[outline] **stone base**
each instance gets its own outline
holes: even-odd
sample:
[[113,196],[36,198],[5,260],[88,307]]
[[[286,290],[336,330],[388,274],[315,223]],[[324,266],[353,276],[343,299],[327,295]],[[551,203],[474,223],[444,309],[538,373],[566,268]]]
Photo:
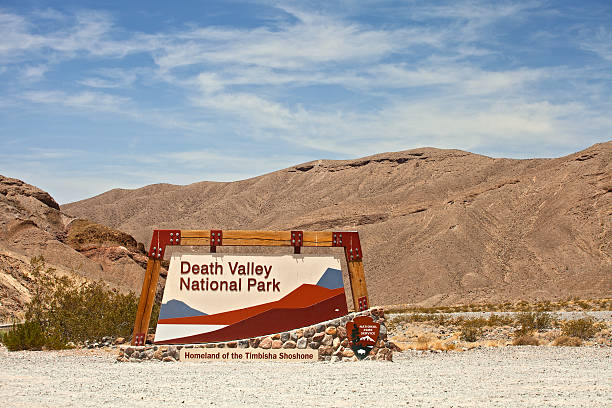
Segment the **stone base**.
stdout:
[[210,343],[191,345],[161,346],[153,345],[139,346],[120,346],[117,362],[139,362],[144,360],[179,361],[180,349],[197,347],[214,348],[234,348],[260,350],[277,349],[317,349],[319,361],[358,361],[349,345],[346,330],[346,324],[358,316],[371,316],[375,322],[380,323],[380,335],[377,343],[365,360],[379,360],[392,361],[393,351],[399,348],[387,340],[387,331],[383,308],[374,308],[366,311],[350,314],[343,317],[303,328],[281,333],[259,337],[226,342]]

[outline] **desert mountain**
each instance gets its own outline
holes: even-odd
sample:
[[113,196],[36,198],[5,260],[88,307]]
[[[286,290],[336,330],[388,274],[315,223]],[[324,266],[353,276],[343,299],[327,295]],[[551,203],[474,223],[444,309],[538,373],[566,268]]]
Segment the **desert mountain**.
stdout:
[[357,230],[361,234],[367,281],[372,304],[422,303],[428,304],[525,299],[552,299],[572,296],[597,297],[612,295],[612,142],[606,142],[562,158],[520,160],[491,158],[462,151],[427,148],[376,155],[359,159],[339,161],[321,160],[307,163],[250,179],[233,182],[202,182],[184,186],[157,184],[134,190],[115,189],[95,197],[62,206],[62,210],[73,216],[86,218],[130,234],[147,245],[154,228],[210,229]]
[[137,242],[129,235],[86,220],[73,218],[62,213],[58,204],[49,194],[20,180],[0,176],[0,322],[9,321],[14,317],[20,320],[24,304],[29,301],[32,288],[30,276],[31,269],[30,262],[31,258],[43,256],[46,267],[53,267],[61,274],[76,275],[89,280],[104,280],[112,286],[124,291],[130,290],[137,291],[142,282],[146,257],[137,247]]

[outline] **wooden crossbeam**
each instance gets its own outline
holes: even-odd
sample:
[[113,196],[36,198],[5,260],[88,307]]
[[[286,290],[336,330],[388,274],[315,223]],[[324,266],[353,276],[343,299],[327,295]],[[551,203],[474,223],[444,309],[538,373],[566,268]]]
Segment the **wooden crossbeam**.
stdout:
[[344,247],[347,264],[354,309],[361,311],[369,308],[369,303],[358,233],[354,232],[300,231],[302,235],[301,242],[297,243],[292,238],[292,231],[234,230],[222,230],[222,243],[219,245],[215,243],[211,244],[211,230],[155,230],[149,252],[149,257],[145,274],[132,337],[132,345],[145,345],[150,318],[155,297],[161,264],[165,251],[166,245],[195,246],[210,246],[212,251],[216,246],[278,246],[297,247],[296,252],[302,247]]
[[[291,246],[291,231],[264,231],[242,230],[228,230],[223,232],[223,246]],[[302,246],[315,247],[332,247],[332,232],[320,231],[303,231],[303,242]],[[210,230],[181,230],[181,245],[190,246],[210,245]]]

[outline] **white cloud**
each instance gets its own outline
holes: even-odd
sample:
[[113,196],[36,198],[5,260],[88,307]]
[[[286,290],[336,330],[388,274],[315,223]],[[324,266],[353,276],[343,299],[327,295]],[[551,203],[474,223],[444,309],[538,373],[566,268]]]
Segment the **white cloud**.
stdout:
[[10,154],[4,153],[0,153],[0,157],[4,160],[10,159],[19,162],[25,160],[31,161],[36,160],[61,160],[82,155],[85,153],[84,151],[66,148],[53,148],[31,147],[25,150],[17,152],[12,151]]
[[487,24],[493,23],[499,20],[517,16],[526,11],[542,5],[542,3],[533,1],[529,2],[494,2],[494,3],[479,1],[465,1],[463,2],[451,2],[450,4],[442,5],[425,4],[421,7],[416,7],[411,10],[411,16],[416,19],[433,18],[440,18],[457,19],[475,21],[480,21]]
[[32,102],[46,104],[61,105],[74,108],[91,109],[101,111],[120,111],[124,105],[131,101],[129,98],[98,92],[85,91],[72,94],[60,91],[31,91],[24,93],[22,97],[27,100]]
[[408,45],[428,41],[429,37],[417,36],[415,30],[370,30],[356,25],[346,24],[323,18],[314,17],[306,23],[302,22],[295,25],[283,27],[279,30],[259,28],[248,31],[235,29],[200,29],[180,34],[173,38],[165,38],[164,44],[156,53],[155,62],[164,71],[195,64],[233,64],[282,69],[301,69],[319,63],[338,63],[366,59],[378,59],[392,51],[398,51]]
[[95,76],[77,81],[84,86],[95,88],[124,88],[132,85],[136,80],[138,76],[137,74],[137,70],[128,70],[115,68],[113,69],[98,69]]
[[612,31],[608,31],[605,27],[600,27],[595,33],[583,39],[579,42],[581,47],[586,50],[590,51],[598,55],[605,60],[612,61]]
[[49,66],[44,64],[40,65],[26,65],[22,71],[22,79],[28,81],[36,81],[40,80],[44,77],[45,73],[49,71]]
[[34,26],[22,16],[17,15],[0,11],[0,55],[4,61],[11,60],[22,51],[33,48],[38,48],[45,42],[42,37],[30,34],[28,31]]
[[240,93],[234,94],[217,94],[211,97],[205,97],[195,101],[195,103],[202,107],[222,111],[246,119],[250,124],[258,127],[279,129],[282,130],[289,130],[293,128],[291,122],[294,118],[294,114],[280,104],[272,102],[252,94]]

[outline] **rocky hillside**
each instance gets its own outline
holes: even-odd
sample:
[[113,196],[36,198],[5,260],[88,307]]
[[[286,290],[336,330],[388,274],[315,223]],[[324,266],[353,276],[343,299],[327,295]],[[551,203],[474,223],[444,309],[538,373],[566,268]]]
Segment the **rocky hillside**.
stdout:
[[10,321],[14,317],[20,320],[24,304],[29,301],[32,288],[29,274],[31,270],[30,258],[44,256],[46,266],[55,268],[61,274],[79,275],[85,279],[96,280],[104,280],[112,286],[124,291],[130,290],[139,291],[142,281],[147,258],[137,247],[135,239],[129,235],[89,221],[74,218],[62,213],[59,206],[49,194],[20,180],[0,176],[0,322]]
[[369,292],[374,305],[420,302],[429,304],[520,299],[551,299],[571,296],[595,297],[612,295],[612,141],[562,158],[525,160],[496,159],[460,151],[425,148],[343,161],[314,161],[251,179],[228,183],[202,182],[184,186],[160,184],[133,190],[113,190],[92,198],[62,206],[62,210],[75,217],[83,217],[128,233],[148,244],[153,228],[355,230],[361,233]]

